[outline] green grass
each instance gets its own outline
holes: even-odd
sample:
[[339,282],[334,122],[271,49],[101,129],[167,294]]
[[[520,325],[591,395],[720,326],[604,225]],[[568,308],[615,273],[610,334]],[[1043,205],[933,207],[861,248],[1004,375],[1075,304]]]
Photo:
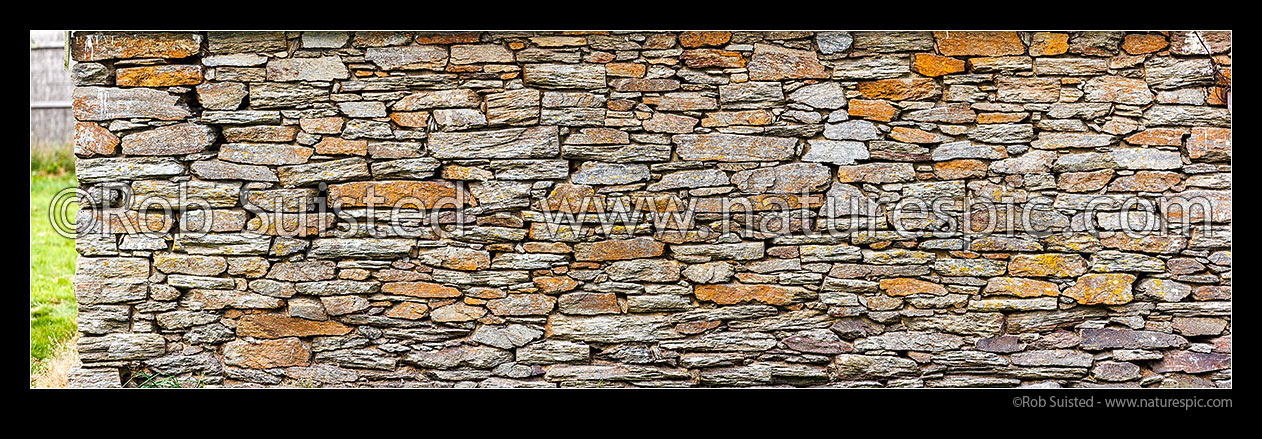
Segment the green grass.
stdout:
[[51,175],[58,175],[73,174],[74,170],[75,157],[72,151],[72,146],[68,145],[46,144],[33,144],[30,153],[32,173],[46,176]]
[[62,238],[53,229],[48,218],[48,205],[54,194],[63,189],[77,185],[73,173],[48,174],[49,170],[66,169],[73,170],[73,158],[68,169],[64,162],[49,160],[40,162],[38,169],[33,151],[31,180],[30,255],[30,370],[33,375],[44,369],[44,362],[56,351],[58,346],[73,338],[76,333],[77,306],[71,284],[77,255],[73,239]]

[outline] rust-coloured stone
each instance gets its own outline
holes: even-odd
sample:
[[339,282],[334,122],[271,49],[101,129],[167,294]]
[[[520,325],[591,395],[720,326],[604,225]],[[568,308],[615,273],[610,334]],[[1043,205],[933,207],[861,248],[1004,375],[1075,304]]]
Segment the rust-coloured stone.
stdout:
[[201,66],[195,65],[157,65],[117,69],[116,75],[116,84],[121,87],[160,87],[186,85],[196,85],[201,83],[203,79]]
[[1193,159],[1221,160],[1225,161],[1231,158],[1231,128],[1196,127],[1191,129],[1191,133],[1187,141],[1188,156]]
[[1029,49],[1029,54],[1036,57],[1041,56],[1053,56],[1063,54],[1068,51],[1068,34],[1063,33],[1035,32],[1032,36],[1031,43]]
[[1006,277],[989,278],[983,293],[987,295],[1009,295],[1027,298],[1032,297],[1055,296],[1059,296],[1059,290],[1056,284],[1049,282],[1032,279]]
[[487,309],[497,316],[517,316],[546,315],[553,310],[557,299],[541,294],[510,294],[503,298],[488,301],[486,305]]
[[1087,262],[1082,256],[1075,254],[1048,254],[1028,255],[1024,254],[1014,256],[1008,267],[1010,274],[1020,276],[1049,277],[1073,277],[1081,275],[1087,271],[1088,267]]
[[610,240],[587,243],[580,243],[575,245],[575,259],[579,261],[606,261],[656,257],[662,255],[664,251],[664,244],[649,237],[640,237],[626,240]]
[[197,55],[201,47],[202,36],[194,33],[170,33],[166,32],[152,33],[106,32],[87,34],[77,31],[72,38],[72,54],[75,61],[97,61],[111,59],[146,58],[183,58]]
[[1111,168],[1097,171],[1064,173],[1059,175],[1057,179],[1057,187],[1061,190],[1069,192],[1087,192],[1099,190],[1107,184],[1113,176],[1114,172]]
[[387,294],[426,298],[451,298],[460,297],[461,293],[458,289],[440,284],[429,282],[416,281],[412,282],[388,282],[382,285],[381,291]]
[[[420,111],[418,112],[394,112],[390,113],[390,119],[396,124],[403,127],[416,128],[425,128],[428,126],[429,116],[429,112]],[[340,125],[339,123],[337,131],[340,132]]]
[[674,329],[678,332],[689,335],[698,334],[718,327],[723,322],[716,320],[706,320],[704,321],[688,322],[675,325]]
[[1188,130],[1181,128],[1152,128],[1131,135],[1124,139],[1127,143],[1139,145],[1172,146],[1182,146],[1182,137],[1188,134]]
[[776,81],[786,79],[826,78],[829,76],[827,68],[820,63],[814,51],[795,50],[776,45],[756,43],[755,48],[748,67],[750,79],[756,81],[769,80]]
[[429,308],[426,304],[414,302],[402,302],[388,309],[385,314],[387,317],[404,319],[409,320],[419,320],[427,316],[429,312]]
[[1181,174],[1173,172],[1153,171],[1138,171],[1132,175],[1118,177],[1109,187],[1109,191],[1122,192],[1163,192],[1170,189],[1181,182],[1182,178]]
[[1170,254],[1179,252],[1187,246],[1187,238],[1180,236],[1148,236],[1132,237],[1124,233],[1102,234],[1100,242],[1104,247],[1136,252]]
[[689,68],[738,68],[745,67],[746,63],[741,53],[737,52],[717,49],[694,49],[684,51],[680,58]]
[[224,347],[224,363],[233,366],[257,369],[267,369],[280,367],[303,366],[307,365],[311,355],[310,350],[297,338],[290,337],[273,340],[258,340],[254,341],[240,340],[227,343]]
[[610,63],[606,65],[606,76],[623,77],[642,78],[645,74],[647,70],[647,65],[642,63]]
[[539,276],[532,279],[533,283],[540,289],[540,292],[547,294],[554,294],[573,290],[579,286],[579,282],[567,276]]
[[873,81],[866,81],[858,83],[858,89],[865,98],[872,99],[882,99],[899,101],[904,100],[922,100],[934,98],[941,95],[941,87],[935,80],[928,78],[898,78]]
[[988,56],[1021,55],[1025,53],[1025,48],[1017,32],[979,31],[935,31],[934,35],[939,53],[946,56]]
[[914,71],[923,75],[933,77],[943,76],[948,74],[962,72],[965,70],[965,62],[959,59],[929,54],[916,54],[913,59],[912,68]]
[[678,37],[679,44],[683,47],[688,48],[711,46],[721,46],[729,42],[732,36],[731,32],[719,31],[690,31],[686,32],[682,32]]
[[757,302],[772,305],[782,306],[800,302],[810,297],[813,293],[802,288],[774,285],[752,284],[713,284],[695,286],[694,293],[698,300],[714,302],[723,305],[727,305],[748,302]]
[[334,321],[315,321],[278,314],[251,314],[242,317],[239,321],[236,332],[239,337],[249,337],[273,339],[287,337],[300,337],[345,335],[353,330],[353,328]]
[[323,117],[319,118],[306,118],[300,119],[299,123],[303,131],[313,134],[337,134],[341,133],[345,119],[341,117]]
[[1142,55],[1157,52],[1166,48],[1169,44],[1164,35],[1154,34],[1129,34],[1123,39],[1122,48],[1126,53],[1133,55]]
[[250,219],[245,226],[246,231],[263,235],[295,237],[324,236],[323,232],[333,229],[336,220],[333,213],[296,213],[268,212]]
[[941,138],[935,134],[915,128],[905,127],[893,127],[888,135],[891,138],[898,141],[908,143],[920,143],[924,144],[931,143],[937,143],[941,142]]
[[619,305],[616,294],[612,293],[601,293],[577,292],[575,293],[563,294],[557,300],[559,311],[566,314],[583,315],[617,314],[621,312],[621,308]]
[[979,113],[976,120],[978,124],[995,124],[1014,123],[1022,121],[1028,117],[1028,113]]
[[858,117],[870,120],[886,122],[892,121],[898,114],[898,109],[888,102],[880,100],[867,100],[855,99],[848,102],[848,111],[850,116]]
[[371,203],[376,206],[410,208],[452,208],[477,205],[476,198],[464,191],[458,191],[458,187],[453,183],[444,181],[373,181],[371,182],[355,182],[329,185],[328,197],[330,206],[338,205],[354,207],[364,207]]
[[354,140],[350,140],[333,137],[326,137],[314,146],[316,154],[341,155],[365,155],[367,152],[367,140],[362,139]]
[[112,155],[116,152],[120,139],[112,133],[106,128],[94,123],[82,122],[75,123],[74,151],[77,156],[88,157],[99,155]]
[[879,282],[880,289],[890,296],[904,296],[918,294],[945,295],[949,292],[942,285],[926,281],[909,278],[894,278],[890,279],[881,279]]
[[1133,274],[1109,273],[1107,274],[1089,274],[1079,277],[1076,284],[1066,290],[1063,295],[1075,299],[1079,304],[1088,305],[1119,305],[1127,303],[1133,299],[1132,292],[1132,285],[1136,278]]
[[961,159],[943,162],[938,162],[934,164],[934,172],[940,179],[949,180],[954,180],[970,178],[978,178],[985,177],[990,166],[983,161],[970,159]]
[[451,44],[476,43],[480,41],[481,32],[436,32],[432,33],[419,33],[414,37],[417,44],[425,45],[430,44]]

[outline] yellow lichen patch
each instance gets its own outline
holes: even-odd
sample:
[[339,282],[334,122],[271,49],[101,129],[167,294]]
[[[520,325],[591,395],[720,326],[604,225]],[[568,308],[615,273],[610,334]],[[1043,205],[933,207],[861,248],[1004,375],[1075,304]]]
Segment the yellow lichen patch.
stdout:
[[1063,295],[1075,299],[1079,304],[1088,305],[1119,305],[1128,303],[1133,299],[1132,290],[1132,285],[1136,278],[1130,274],[1111,273],[1107,274],[1091,274],[1080,277],[1075,285],[1065,291]]
[[1059,295],[1059,291],[1056,284],[1049,282],[1029,279],[1006,277],[989,279],[987,284],[983,292],[986,295],[1010,295],[1020,297],[1030,297],[1053,296]]
[[941,285],[930,282],[908,278],[881,279],[878,286],[889,295],[894,296],[906,296],[916,294],[946,295],[949,292]]
[[1009,271],[1012,275],[1043,277],[1072,277],[1080,275],[1086,272],[1088,267],[1086,261],[1082,256],[1075,254],[1051,254],[1019,255],[1013,258],[1009,265]]

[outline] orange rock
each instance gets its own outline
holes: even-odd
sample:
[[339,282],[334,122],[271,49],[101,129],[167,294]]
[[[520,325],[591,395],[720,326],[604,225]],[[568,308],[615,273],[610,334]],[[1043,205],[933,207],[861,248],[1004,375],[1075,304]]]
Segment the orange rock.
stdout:
[[421,112],[394,112],[390,114],[390,119],[396,124],[402,127],[419,128],[424,128],[428,126],[429,112],[419,111]]
[[977,117],[977,124],[991,124],[1014,123],[1022,121],[1028,117],[1028,113],[979,113]]
[[139,33],[105,32],[89,34],[76,32],[71,43],[73,58],[77,61],[96,61],[110,59],[141,58],[184,58],[197,55],[201,46],[202,36],[194,33]]
[[1059,175],[1057,179],[1057,185],[1059,189],[1069,192],[1086,192],[1099,190],[1105,186],[1113,176],[1114,172],[1111,168],[1103,170],[1088,172],[1068,172]]
[[236,328],[236,334],[240,337],[272,338],[346,335],[353,330],[353,328],[334,321],[315,321],[278,314],[253,314],[241,317]]
[[461,292],[455,288],[436,283],[416,281],[414,282],[390,282],[383,284],[381,289],[383,293],[397,295],[426,298],[452,298],[461,296]]
[[566,254],[571,253],[573,250],[568,244],[560,242],[527,242],[522,245],[527,253],[543,253]]
[[769,80],[776,81],[787,79],[806,79],[811,78],[824,79],[830,76],[827,68],[820,63],[815,51],[789,49],[779,45],[756,43],[748,68],[750,80],[757,81]]
[[1107,274],[1088,274],[1078,278],[1077,283],[1065,291],[1063,295],[1075,299],[1079,304],[1088,305],[1120,305],[1128,303],[1133,299],[1132,292],[1132,285],[1136,277],[1130,274],[1111,273]]
[[664,253],[664,244],[648,237],[640,237],[626,240],[610,240],[587,243],[580,243],[575,245],[575,260],[580,261],[604,261],[658,257]]
[[616,60],[616,55],[612,53],[600,51],[595,51],[586,55],[584,59],[585,62],[598,63],[602,64],[611,62]]
[[856,99],[848,101],[849,106],[848,111],[850,116],[865,118],[866,119],[887,122],[891,121],[898,115],[898,109],[888,102],[880,100],[864,100]]
[[370,182],[355,182],[329,185],[328,198],[330,206],[336,206],[340,202],[342,206],[365,207],[371,202],[374,206],[409,208],[421,208],[430,209],[436,206],[451,207],[476,206],[477,202],[472,195],[458,189],[453,183],[445,181],[374,181]]
[[1068,34],[1062,33],[1037,32],[1033,34],[1029,52],[1030,56],[1053,56],[1066,53],[1068,49]]
[[595,211],[603,207],[605,197],[596,195],[594,190],[591,186],[560,183],[555,185],[553,190],[544,200],[544,210],[568,213],[578,213]]
[[948,56],[989,56],[1020,55],[1025,53],[1025,48],[1017,32],[977,31],[935,31],[934,36],[936,40],[939,53]]
[[965,159],[942,162],[938,162],[934,164],[934,170],[936,175],[940,178],[946,180],[952,180],[970,178],[979,178],[987,176],[988,166],[985,162],[979,160]]
[[120,139],[112,133],[106,128],[94,123],[86,122],[78,122],[75,124],[74,139],[74,154],[86,157],[97,155],[113,155],[117,150]]
[[201,67],[197,65],[157,65],[153,66],[126,68],[118,69],[116,73],[116,85],[123,87],[160,87],[184,85],[196,85],[201,83],[203,78]]
[[629,77],[640,78],[644,76],[647,70],[647,66],[645,64],[637,63],[610,63],[605,66],[607,75],[615,77]]
[[425,303],[409,302],[404,302],[396,305],[387,310],[385,314],[387,317],[404,319],[409,320],[419,320],[425,317],[429,313],[429,308]]
[[544,277],[535,277],[532,282],[539,287],[540,291],[545,294],[553,294],[573,290],[579,286],[579,282],[567,276],[546,276]]
[[367,155],[367,139],[349,140],[334,137],[326,137],[314,146],[316,154],[343,155]]
[[790,287],[775,285],[753,284],[712,284],[712,285],[697,285],[694,292],[698,300],[709,301],[724,305],[748,302],[758,302],[771,305],[787,305],[809,299],[815,295],[811,291],[798,287]]
[[272,340],[257,340],[253,341],[239,340],[227,343],[224,347],[224,364],[246,368],[263,369],[296,366],[306,366],[311,356],[310,350],[297,338],[291,338]]
[[448,72],[457,73],[465,73],[478,72],[482,70],[482,66],[478,65],[448,65],[445,70]]
[[487,308],[496,315],[502,316],[546,315],[553,310],[556,304],[556,299],[542,294],[510,294],[503,298],[492,300],[487,303]]
[[648,35],[642,45],[643,49],[647,49],[651,50],[658,49],[669,49],[675,46],[676,38],[674,35],[667,33],[653,33],[655,34]]
[[880,289],[890,296],[904,296],[918,294],[945,295],[949,293],[942,285],[926,281],[909,278],[894,278],[890,279],[881,279],[879,283]]
[[694,334],[698,334],[717,327],[721,324],[721,321],[715,320],[711,320],[709,321],[703,321],[689,322],[677,324],[674,328],[676,332],[690,335]]
[[897,78],[872,81],[866,81],[858,83],[858,89],[863,96],[870,99],[905,100],[924,100],[941,96],[941,87],[935,80],[927,78]]
[[321,118],[306,118],[300,119],[299,123],[302,130],[312,134],[340,134],[345,120],[341,117],[323,117]]
[[1129,136],[1124,140],[1128,143],[1139,145],[1174,146],[1178,146],[1182,145],[1182,137],[1188,133],[1187,129],[1179,128],[1151,128]]
[[938,143],[941,141],[939,137],[932,133],[918,129],[905,127],[893,127],[889,134],[890,138],[901,142],[910,143]]
[[1082,256],[1075,254],[1062,254],[1048,253],[1050,254],[1022,255],[1017,255],[1010,261],[1008,269],[1010,274],[1020,276],[1049,277],[1072,277],[1081,275],[1087,271],[1088,267],[1087,262]]
[[435,32],[433,33],[420,33],[415,36],[415,41],[420,45],[437,44],[476,43],[480,41],[480,32]]
[[701,120],[701,126],[706,127],[720,127],[736,125],[743,125],[758,126],[769,125],[774,122],[774,115],[767,110],[757,109],[759,110],[727,111],[711,112],[706,114],[706,118]]
[[617,314],[622,312],[615,293],[576,292],[562,295],[557,300],[557,305],[561,313],[580,315]]
[[1230,128],[1196,127],[1191,129],[1191,134],[1187,141],[1187,150],[1190,158],[1195,159],[1201,158],[1227,160],[1231,158],[1231,144],[1232,140]]
[[1059,290],[1056,284],[1049,282],[1031,279],[1005,277],[989,278],[987,284],[983,292],[986,295],[1010,295],[1023,297],[1059,296]]
[[965,62],[962,60],[930,54],[916,54],[913,60],[912,69],[918,73],[926,76],[935,77],[961,72],[965,70]]
[[1173,172],[1151,171],[1139,171],[1132,175],[1118,177],[1109,187],[1109,191],[1126,192],[1136,192],[1140,191],[1149,192],[1163,192],[1178,184],[1182,179],[1181,174]]
[[1103,234],[1099,242],[1105,247],[1126,251],[1165,254],[1176,253],[1184,249],[1188,242],[1187,238],[1182,236],[1160,236],[1146,235],[1138,237],[1133,237],[1121,232],[1111,232],[1107,235]]
[[1122,49],[1127,53],[1134,55],[1142,55],[1157,52],[1166,48],[1169,44],[1164,35],[1154,34],[1127,34],[1122,44]]
[[311,212],[264,212],[249,220],[245,226],[245,231],[258,234],[276,236],[296,237],[325,236],[322,232],[332,229],[337,221],[332,212],[322,214]]
[[688,67],[695,68],[709,68],[713,67],[724,68],[738,68],[746,66],[746,62],[741,53],[737,52],[715,49],[693,49],[684,51],[680,58]]
[[683,32],[679,35],[678,40],[680,45],[686,48],[690,48],[710,46],[720,46],[729,42],[732,36],[731,32],[719,31],[690,31],[688,32]]

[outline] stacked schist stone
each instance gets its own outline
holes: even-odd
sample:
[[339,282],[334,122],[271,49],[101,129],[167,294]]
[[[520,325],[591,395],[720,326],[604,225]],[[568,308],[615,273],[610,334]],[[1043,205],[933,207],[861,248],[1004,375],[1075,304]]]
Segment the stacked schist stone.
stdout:
[[[73,34],[77,174],[82,190],[122,184],[134,198],[103,195],[89,202],[113,209],[84,211],[95,232],[78,238],[79,353],[83,363],[71,385],[116,386],[138,377],[174,377],[189,385],[490,387],[661,386],[822,386],[853,387],[1062,386],[1227,387],[1231,386],[1230,113],[1223,98],[1231,63],[1229,32],[451,32],[87,33]],[[1050,200],[1024,223],[981,219],[999,233],[983,236],[936,215],[892,219],[889,199],[944,199],[961,220],[965,200]],[[1092,200],[1138,198],[1154,203],[1125,214],[1164,224],[1190,218],[1154,205],[1177,195],[1207,199],[1213,210],[1166,234],[1137,237],[1120,233],[1121,206],[1090,212]],[[389,205],[407,196],[430,208],[444,197],[458,200],[435,217],[411,216],[412,225],[460,227],[408,237],[365,225],[370,206]],[[656,223],[665,200],[695,204],[695,223],[674,228]],[[138,199],[164,200],[177,209],[194,197],[204,201],[179,213],[139,213]],[[577,213],[582,227],[547,227],[546,217]],[[722,199],[752,206],[753,213],[721,214]],[[765,223],[784,225],[773,232],[745,226]],[[601,223],[621,213],[630,223]]]

